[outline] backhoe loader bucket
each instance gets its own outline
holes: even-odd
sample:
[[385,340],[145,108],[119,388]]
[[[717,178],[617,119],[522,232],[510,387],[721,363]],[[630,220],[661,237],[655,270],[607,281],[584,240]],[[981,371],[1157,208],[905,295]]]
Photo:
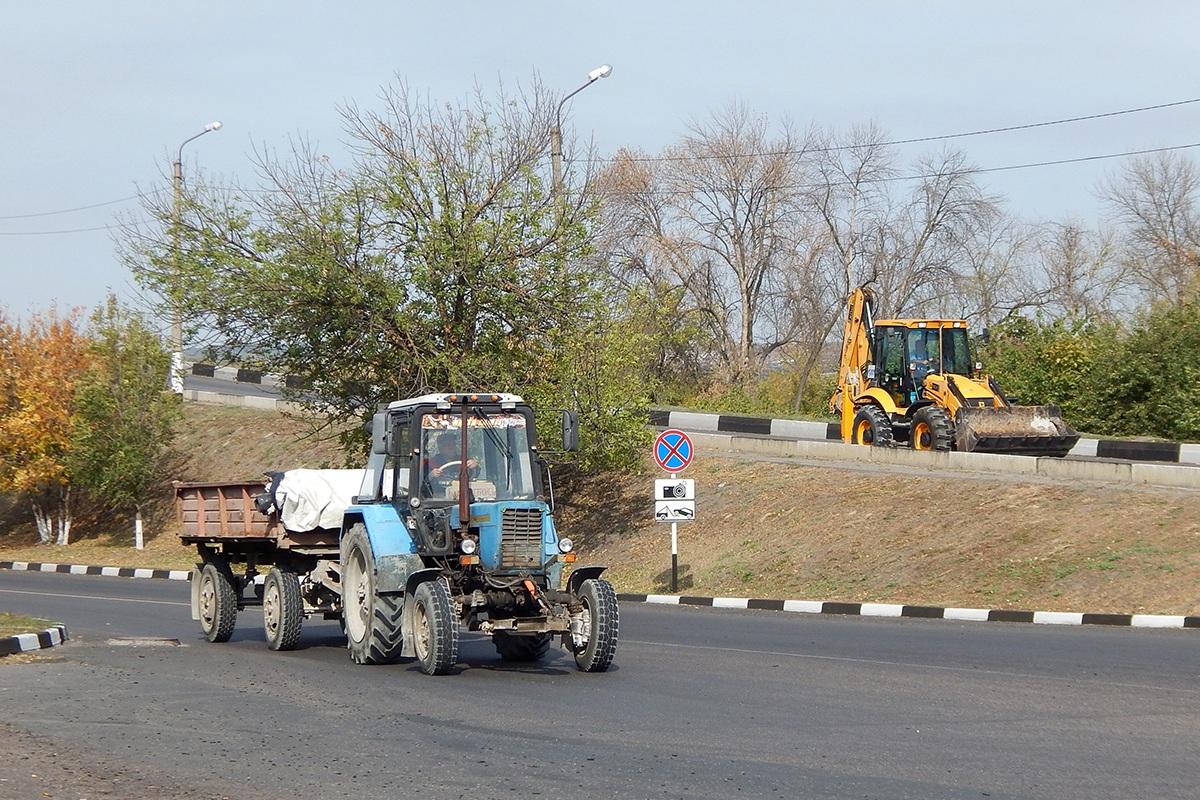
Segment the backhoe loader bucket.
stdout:
[[984,408],[964,408],[960,410],[955,421],[956,450],[963,451],[1055,457],[1063,457],[1072,449],[1080,437],[1079,433],[1065,422],[1057,405]]

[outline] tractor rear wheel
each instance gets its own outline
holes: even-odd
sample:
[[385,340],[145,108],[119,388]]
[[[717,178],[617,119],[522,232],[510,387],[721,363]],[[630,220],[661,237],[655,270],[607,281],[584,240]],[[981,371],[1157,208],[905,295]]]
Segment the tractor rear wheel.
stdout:
[[913,415],[910,442],[913,450],[936,451],[948,451],[952,449],[954,438],[953,424],[947,412],[939,406],[927,406],[920,409]]
[[872,405],[864,405],[856,412],[853,422],[853,443],[863,445],[870,445],[880,447],[890,447],[893,443],[893,430],[888,414],[879,407]]
[[381,595],[376,592],[374,557],[365,526],[359,523],[352,526],[343,539],[341,546],[341,598],[349,651],[353,662],[361,664],[384,664],[393,662],[400,656],[402,645],[401,627],[403,600],[393,595]]

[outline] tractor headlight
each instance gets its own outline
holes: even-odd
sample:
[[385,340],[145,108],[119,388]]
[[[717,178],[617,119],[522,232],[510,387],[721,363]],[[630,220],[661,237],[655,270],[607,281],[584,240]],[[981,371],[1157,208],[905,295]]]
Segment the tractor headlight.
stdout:
[[463,554],[469,555],[475,553],[477,548],[477,545],[474,539],[465,538],[460,543],[460,549]]
[[561,538],[558,543],[559,552],[566,553],[571,552],[573,548],[573,541],[569,538]]

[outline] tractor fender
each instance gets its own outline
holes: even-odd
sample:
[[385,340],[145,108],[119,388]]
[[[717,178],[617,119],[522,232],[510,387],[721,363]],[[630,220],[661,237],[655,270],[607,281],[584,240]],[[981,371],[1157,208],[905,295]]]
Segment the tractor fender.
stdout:
[[368,504],[348,507],[343,517],[342,530],[343,537],[356,522],[365,526],[374,556],[377,560],[382,556],[415,553],[416,551],[410,532],[392,504]]
[[370,504],[348,508],[343,518],[342,537],[356,524],[361,524],[365,527],[375,566],[375,587],[378,594],[403,594],[409,576],[425,567],[421,559],[416,553],[410,533],[392,505]]
[[410,573],[407,577],[404,588],[406,595],[410,596],[414,594],[419,585],[422,583],[440,578],[442,574],[442,570],[438,568],[423,568]]
[[572,595],[578,595],[579,589],[583,582],[590,579],[598,577],[607,569],[607,566],[586,566],[575,568],[569,575],[567,583],[567,592]]
[[855,398],[855,407],[861,406],[867,403],[871,403],[878,406],[886,413],[890,416],[901,412],[900,408],[893,397],[884,389],[880,387],[870,387]]

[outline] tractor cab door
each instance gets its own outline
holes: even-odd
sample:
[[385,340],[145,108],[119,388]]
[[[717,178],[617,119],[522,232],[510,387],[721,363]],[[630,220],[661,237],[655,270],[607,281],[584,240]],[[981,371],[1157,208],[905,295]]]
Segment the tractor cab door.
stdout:
[[877,326],[875,333],[875,344],[874,363],[876,368],[875,383],[888,392],[900,408],[911,404],[914,387],[908,366],[906,355],[906,335],[907,329],[899,326]]

